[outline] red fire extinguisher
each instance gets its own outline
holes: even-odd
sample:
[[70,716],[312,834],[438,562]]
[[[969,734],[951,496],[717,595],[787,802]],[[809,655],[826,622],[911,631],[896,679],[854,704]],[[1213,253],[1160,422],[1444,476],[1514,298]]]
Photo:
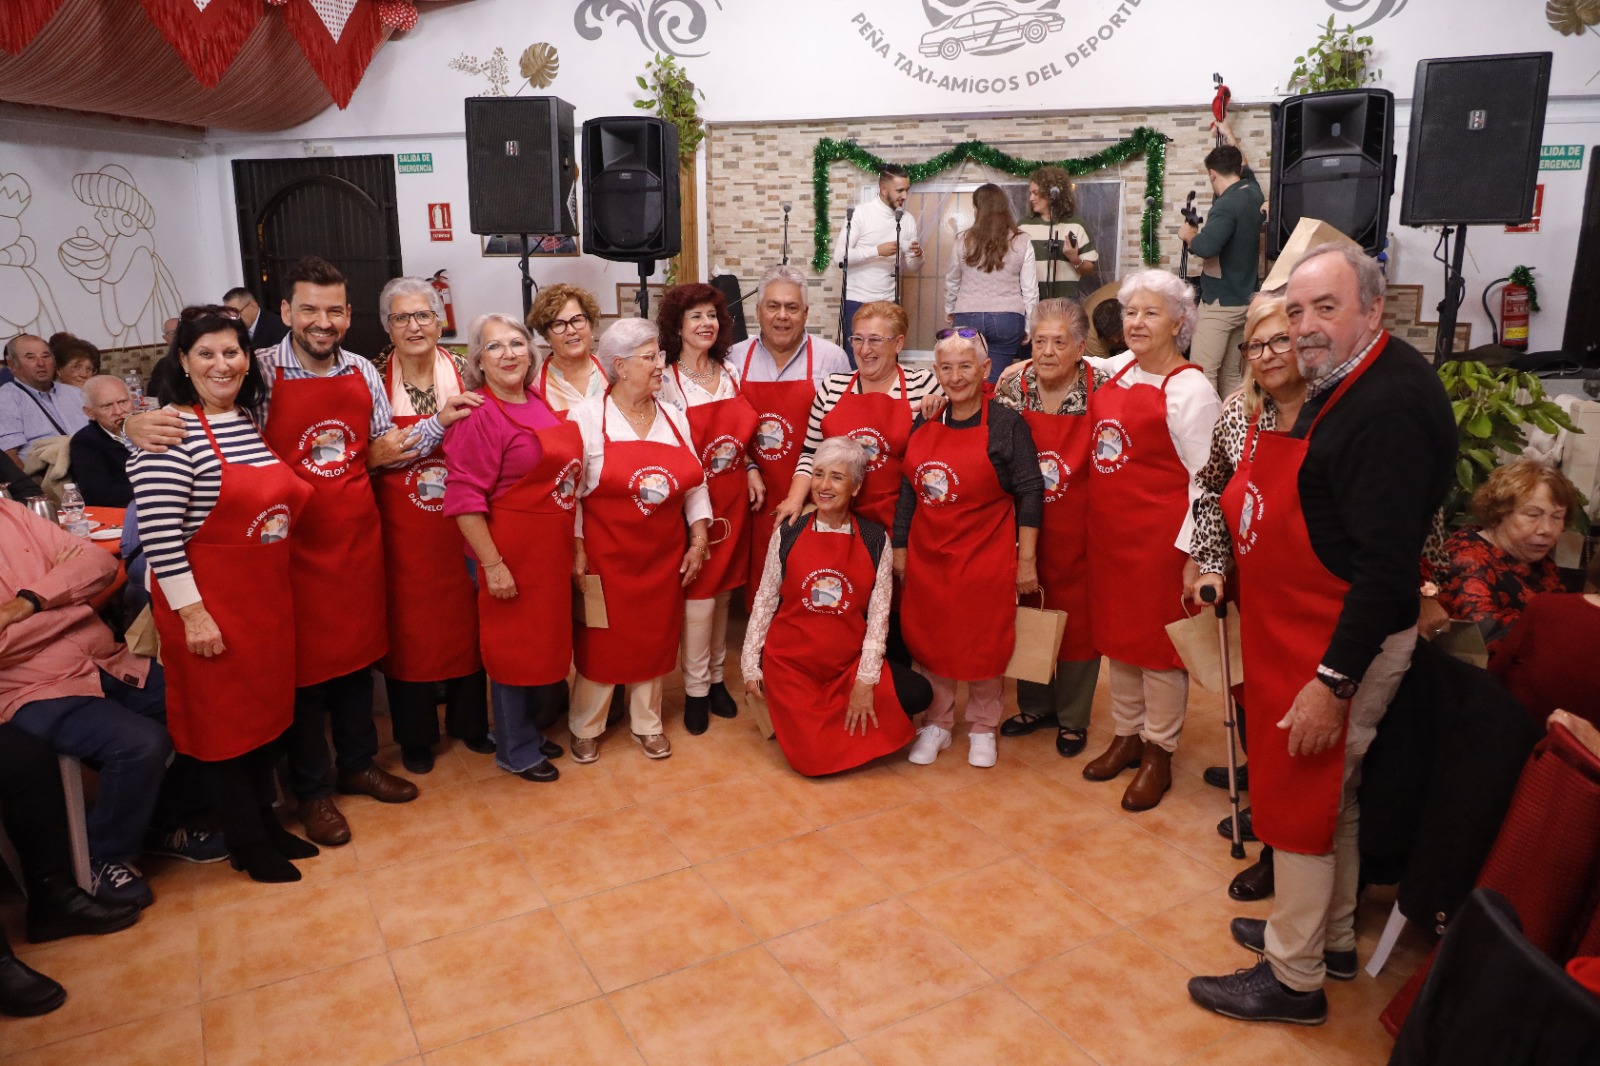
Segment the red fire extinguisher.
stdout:
[[[1504,283],[1500,298],[1500,318],[1497,340],[1501,347],[1518,352],[1528,350],[1530,313],[1540,311],[1536,284],[1530,267],[1518,266],[1507,277],[1499,279],[1489,286]],[[1484,294],[1484,310],[1489,312],[1487,288]]]
[[430,282],[439,295],[444,309],[444,318],[442,336],[453,338],[456,334],[456,326],[451,289],[445,270],[441,269],[431,276]]

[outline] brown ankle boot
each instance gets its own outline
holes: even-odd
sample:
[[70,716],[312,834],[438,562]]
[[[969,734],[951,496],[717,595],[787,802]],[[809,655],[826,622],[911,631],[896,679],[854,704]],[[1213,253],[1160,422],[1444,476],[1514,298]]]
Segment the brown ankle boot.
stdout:
[[1082,772],[1086,779],[1100,781],[1113,779],[1127,769],[1140,765],[1145,746],[1141,736],[1116,736],[1106,751],[1085,766]]
[[1126,790],[1121,802],[1123,808],[1130,811],[1144,811],[1155,807],[1171,786],[1171,753],[1155,744],[1146,744],[1144,748],[1138,774]]

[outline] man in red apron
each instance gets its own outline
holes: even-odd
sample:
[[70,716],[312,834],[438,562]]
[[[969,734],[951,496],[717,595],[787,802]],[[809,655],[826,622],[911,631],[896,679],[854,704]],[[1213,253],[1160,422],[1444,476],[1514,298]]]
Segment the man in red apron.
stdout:
[[1270,920],[1234,919],[1233,939],[1266,957],[1257,966],[1225,977],[1193,978],[1188,990],[1198,1004],[1229,1017],[1315,1025],[1326,1020],[1325,978],[1353,979],[1356,968],[1354,921],[1358,872],[1356,795],[1362,760],[1411,657],[1419,606],[1417,564],[1429,522],[1451,476],[1458,441],[1450,405],[1434,372],[1414,349],[1382,330],[1383,280],[1374,262],[1350,246],[1314,248],[1295,268],[1287,288],[1290,329],[1309,394],[1296,424],[1290,432],[1258,434],[1253,459],[1241,463],[1222,498],[1231,531],[1244,611],[1241,616],[1255,833],[1275,849],[1276,896]]

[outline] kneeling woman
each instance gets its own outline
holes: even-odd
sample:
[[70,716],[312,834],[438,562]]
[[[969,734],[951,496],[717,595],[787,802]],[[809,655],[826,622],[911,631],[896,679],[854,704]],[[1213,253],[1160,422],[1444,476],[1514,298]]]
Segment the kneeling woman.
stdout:
[[[915,734],[909,718],[931,704],[932,686],[909,668],[884,661],[893,579],[886,530],[878,523],[851,515],[851,503],[863,484],[868,456],[850,437],[825,439],[814,453],[809,493],[817,510],[774,529],[746,634],[741,667],[749,693],[767,698],[777,739],[793,769],[811,777],[849,769],[903,747]],[[881,676],[886,664],[892,677]]]

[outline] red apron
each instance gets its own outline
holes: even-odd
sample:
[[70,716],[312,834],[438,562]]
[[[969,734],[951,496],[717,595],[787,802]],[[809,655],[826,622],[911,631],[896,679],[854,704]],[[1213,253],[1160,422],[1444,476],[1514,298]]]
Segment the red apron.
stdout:
[[774,731],[787,760],[796,771],[809,776],[845,771],[903,747],[914,735],[913,725],[898,701],[887,664],[874,691],[873,706],[879,722],[862,736],[847,735],[844,724],[867,630],[868,606],[877,573],[869,552],[857,529],[849,533],[817,532],[808,521],[787,556],[779,603],[763,649],[763,677]]
[[976,682],[1001,676],[1013,652],[1015,637],[1017,539],[1013,497],[1002,488],[987,452],[989,401],[983,401],[979,426],[953,430],[944,423],[951,408],[947,405],[937,421],[924,424],[909,440],[904,461],[918,500],[910,534],[901,612],[903,638],[916,661],[938,676]]
[[868,457],[866,474],[852,507],[853,512],[892,529],[902,478],[903,462],[913,423],[911,408],[907,400],[906,377],[903,368],[897,368],[899,376],[899,399],[891,392],[872,393],[856,392],[860,373],[853,375],[846,391],[821,421],[823,437],[849,436],[862,446]]
[[[442,514],[447,472],[443,453],[438,450],[401,467],[375,472],[372,478],[375,499],[381,519],[388,598],[388,653],[380,667],[386,676],[397,680],[421,682],[445,680],[470,675],[480,669],[476,592],[463,560],[463,541],[456,521]],[[425,420],[426,415],[394,416],[394,425],[405,430]],[[392,399],[396,385],[398,356],[389,361],[387,386]]]
[[[1044,482],[1044,506],[1038,546],[1038,571],[1046,608],[1067,611],[1067,620],[1058,660],[1065,663],[1091,660],[1098,654],[1092,639],[1087,534],[1088,510],[1088,472],[1091,419],[1086,415],[1056,415],[1024,409],[1021,414],[1030,427],[1038,452],[1039,463]],[[1091,404],[1095,394],[1092,370],[1087,362],[1080,363],[1079,372],[1086,375],[1085,385]],[[1025,406],[1028,389],[1025,378],[1020,384]]]
[[806,372],[803,380],[783,382],[750,382],[750,363],[760,339],[753,339],[747,348],[741,378],[741,392],[759,415],[752,452],[764,482],[767,498],[763,509],[753,515],[745,596],[746,610],[750,607],[759,584],[775,522],[773,512],[788,494],[800,457],[811,405],[815,398],[811,339],[805,341]]
[[[569,409],[558,410],[548,403],[548,375],[550,362],[553,357],[547,356],[542,365],[540,371],[538,389],[539,394],[545,398],[547,404],[558,418],[565,420],[569,417]],[[590,359],[594,367],[594,371],[602,382],[605,381],[605,372],[596,358],[591,354]]]
[[1238,572],[1241,638],[1245,667],[1244,683],[1255,833],[1267,844],[1293,852],[1318,855],[1330,852],[1340,804],[1345,758],[1343,728],[1337,744],[1314,756],[1289,756],[1287,730],[1276,727],[1302,688],[1313,678],[1337,624],[1350,584],[1327,570],[1313,550],[1301,507],[1298,480],[1311,433],[1347,390],[1381,355],[1388,337],[1338,387],[1319,412],[1304,440],[1251,427],[1242,457],[1219,502],[1231,533]]
[[685,601],[679,569],[688,544],[682,497],[705,478],[699,460],[664,410],[657,410],[679,442],[676,446],[644,440],[612,441],[606,429],[603,405],[601,426],[605,442],[605,459],[599,483],[583,500],[585,545],[589,572],[600,577],[610,628],[577,627],[574,649],[578,672],[593,682],[614,685],[647,681],[670,673],[676,668]]
[[1160,388],[1140,383],[1125,389],[1115,383],[1138,363],[1131,361],[1104,387],[1093,392],[1090,402],[1091,439],[1088,520],[1089,588],[1093,646],[1107,657],[1145,669],[1170,670],[1183,665],[1163,627],[1184,616],[1182,571],[1187,555],[1173,545],[1187,515],[1190,477],[1172,442],[1167,423],[1165,390],[1173,375],[1200,367],[1187,362],[1166,375]]
[[293,723],[295,642],[289,626],[293,617],[290,528],[300,537],[300,515],[313,492],[282,463],[256,467],[227,461],[200,409],[195,410],[221,466],[221,484],[216,504],[184,549],[205,607],[220,631],[225,648],[221,655],[208,659],[188,652],[183,621],[170,607],[158,581],[152,584],[152,605],[167,678],[167,726],[177,752],[210,762],[240,756],[276,739]]
[[306,687],[374,665],[387,651],[386,599],[382,533],[366,463],[373,398],[361,373],[288,380],[277,367],[264,437],[272,450],[315,490],[291,540],[292,579],[295,605],[296,687]]
[[[501,684],[533,686],[565,680],[573,658],[572,571],[575,553],[575,509],[583,462],[582,438],[576,423],[564,420],[558,425],[536,430],[518,427],[538,438],[543,453],[538,464],[501,496],[489,502],[487,518],[490,533],[517,587],[517,596],[507,600],[494,598],[480,577],[476,606],[484,662],[490,677]],[[480,391],[510,420],[501,401],[486,388]]]
[[[738,391],[733,397],[689,406],[686,412],[693,440],[697,443],[713,512],[710,532],[712,552],[695,581],[686,590],[687,599],[708,599],[744,584],[747,579],[752,517],[748,497],[748,480],[745,474],[745,456],[756,431],[757,415],[750,402]],[[677,365],[672,366],[680,395],[687,397]]]

